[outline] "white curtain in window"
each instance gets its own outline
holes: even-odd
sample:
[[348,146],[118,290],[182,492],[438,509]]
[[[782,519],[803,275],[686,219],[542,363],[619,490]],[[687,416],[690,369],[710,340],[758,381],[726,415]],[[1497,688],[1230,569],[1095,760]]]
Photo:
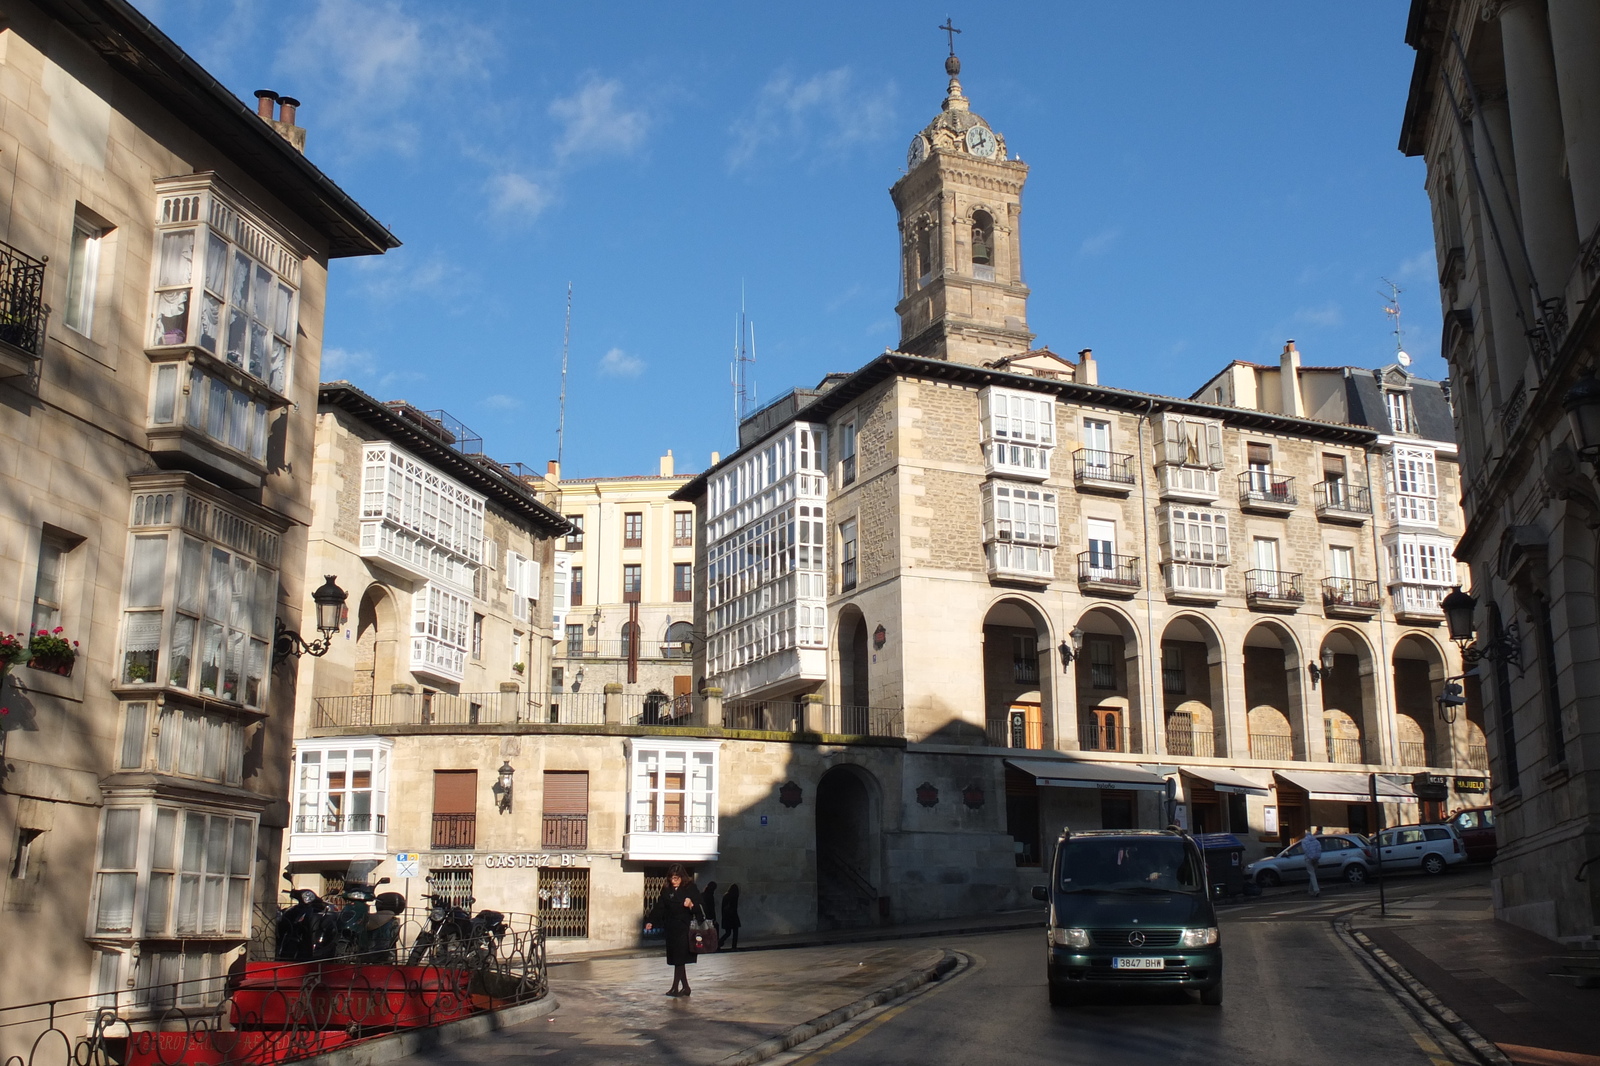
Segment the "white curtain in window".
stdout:
[[160,607],[162,602],[167,541],[166,535],[135,537],[130,555],[128,603],[129,607]]
[[104,933],[132,933],[133,922],[140,810],[110,807],[104,814],[96,920],[97,931]]

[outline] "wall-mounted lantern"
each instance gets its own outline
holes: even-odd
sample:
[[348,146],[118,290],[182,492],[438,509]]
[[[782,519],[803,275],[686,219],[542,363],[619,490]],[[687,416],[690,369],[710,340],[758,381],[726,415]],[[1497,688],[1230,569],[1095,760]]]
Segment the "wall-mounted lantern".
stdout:
[[1308,670],[1313,690],[1334,671],[1335,660],[1333,650],[1324,647],[1321,657],[1320,663],[1314,662],[1308,664]]
[[330,648],[332,635],[341,627],[347,593],[338,586],[334,575],[325,575],[325,583],[311,594],[315,607],[317,628],[322,635],[318,641],[307,642],[296,632],[289,630],[280,618],[276,619],[273,656],[275,662],[296,654],[306,654],[316,657],[324,656]]
[[513,780],[515,771],[508,761],[504,761],[498,772],[498,776],[491,790],[495,798],[497,810],[501,813],[506,813],[512,810],[514,784]]
[[1081,650],[1084,633],[1081,627],[1074,627],[1068,635],[1070,642],[1066,641],[1061,642],[1058,648],[1063,669],[1068,668],[1076,658]]
[[1461,650],[1464,662],[1472,664],[1484,659],[1511,664],[1521,675],[1523,668],[1520,636],[1516,622],[1509,624],[1499,636],[1485,640],[1480,644],[1474,645],[1475,630],[1474,619],[1476,599],[1457,587],[1441,601],[1450,638]]

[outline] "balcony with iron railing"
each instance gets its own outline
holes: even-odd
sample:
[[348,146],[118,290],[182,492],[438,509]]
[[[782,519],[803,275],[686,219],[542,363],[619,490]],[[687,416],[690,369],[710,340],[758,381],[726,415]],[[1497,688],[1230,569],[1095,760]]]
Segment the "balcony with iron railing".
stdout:
[[1079,742],[1081,750],[1093,752],[1097,751],[1110,752],[1143,753],[1143,747],[1138,738],[1127,726],[1110,726],[1092,720],[1079,723]]
[[1436,624],[1444,619],[1444,614],[1441,604],[1444,597],[1452,590],[1448,587],[1397,581],[1389,586],[1395,616],[1399,621],[1415,624]]
[[1075,484],[1076,488],[1125,496],[1131,492],[1137,481],[1133,455],[1093,449],[1078,449],[1073,454]]
[[586,850],[588,845],[588,815],[573,813],[555,814],[545,813],[542,817],[542,844],[543,848],[566,850]]
[[1304,602],[1304,592],[1300,589],[1302,574],[1270,570],[1254,569],[1245,572],[1246,601],[1249,607],[1262,610],[1291,611],[1298,609]]
[[1327,737],[1326,741],[1328,761],[1332,763],[1347,764],[1362,764],[1366,762],[1364,741],[1360,738],[1349,738]]
[[1078,554],[1078,583],[1082,592],[1114,596],[1127,596],[1135,594],[1141,586],[1142,581],[1139,557],[1089,551]]
[[471,813],[433,813],[432,821],[431,847],[436,850],[470,850],[476,846],[476,815]]
[[1398,745],[1399,764],[1403,766],[1426,766],[1433,765],[1429,758],[1428,743],[1421,741],[1400,741]]
[[1318,517],[1327,521],[1361,523],[1369,519],[1372,514],[1371,490],[1363,486],[1353,486],[1342,480],[1320,481],[1314,485],[1315,510]]
[[1463,768],[1486,771],[1489,769],[1489,758],[1486,744],[1467,744],[1463,764]]
[[[381,813],[343,813],[328,812],[320,814],[302,814],[294,817],[288,843],[289,861],[354,861],[381,858],[388,853],[385,815]],[[381,794],[373,798],[374,805],[383,806],[384,799]]]
[[1164,735],[1167,754],[1175,756],[1204,757],[1215,757],[1218,749],[1217,736],[1212,731],[1166,727]]
[[293,822],[293,832],[297,834],[382,833],[386,832],[386,818],[383,813],[331,814],[317,815],[298,815]]
[[1376,614],[1381,607],[1381,594],[1376,580],[1366,580],[1347,577],[1329,577],[1322,580],[1322,589],[1324,612],[1328,617],[1369,618]]
[[649,813],[634,813],[628,822],[629,830],[624,842],[624,858],[633,861],[671,862],[676,861],[713,861],[718,855],[717,817],[711,814],[693,815],[671,810],[657,810]]
[[1040,667],[1037,655],[1018,655],[1013,658],[1013,682],[1017,684],[1038,684],[1040,676]]
[[31,374],[40,354],[49,309],[42,300],[46,258],[34,259],[11,245],[0,241],[0,378]]
[[[624,640],[599,640],[586,638],[580,641],[564,640],[556,642],[553,655],[558,659],[625,660],[629,658],[629,642]],[[638,646],[637,658],[641,661],[687,659],[682,642],[641,641]]]
[[1268,734],[1250,733],[1249,738],[1249,752],[1252,759],[1279,761],[1292,761],[1296,759],[1294,748],[1294,739],[1292,735],[1284,734]]
[[1293,477],[1275,475],[1267,471],[1253,470],[1238,476],[1240,507],[1247,510],[1277,514],[1286,514],[1298,506]]

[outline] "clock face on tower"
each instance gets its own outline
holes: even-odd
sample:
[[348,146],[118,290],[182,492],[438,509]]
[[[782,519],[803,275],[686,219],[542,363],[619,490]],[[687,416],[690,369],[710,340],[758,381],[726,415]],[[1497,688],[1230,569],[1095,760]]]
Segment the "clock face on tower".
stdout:
[[907,169],[912,169],[919,165],[927,156],[927,140],[919,133],[913,139],[908,149],[907,158]]
[[997,144],[994,134],[988,128],[981,126],[974,126],[966,132],[966,145],[969,153],[985,158],[991,158],[996,154]]

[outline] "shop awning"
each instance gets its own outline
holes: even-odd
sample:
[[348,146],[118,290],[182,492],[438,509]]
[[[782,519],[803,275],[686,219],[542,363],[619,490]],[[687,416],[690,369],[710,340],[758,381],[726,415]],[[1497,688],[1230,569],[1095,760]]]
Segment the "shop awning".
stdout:
[[1184,766],[1182,772],[1211,784],[1217,792],[1264,796],[1269,795],[1269,785],[1267,779],[1256,779],[1234,770],[1215,767],[1200,767]]
[[[1368,774],[1352,773],[1277,770],[1276,776],[1305,791],[1310,799],[1343,801],[1352,803],[1369,802],[1371,798]],[[1408,787],[1394,783],[1381,773],[1377,778],[1377,792],[1379,801],[1388,803],[1417,802],[1417,797]]]
[[1008,765],[1033,777],[1037,785],[1044,787],[1147,790],[1165,792],[1167,787],[1165,779],[1136,766],[1069,760],[1019,759],[1006,759]]

